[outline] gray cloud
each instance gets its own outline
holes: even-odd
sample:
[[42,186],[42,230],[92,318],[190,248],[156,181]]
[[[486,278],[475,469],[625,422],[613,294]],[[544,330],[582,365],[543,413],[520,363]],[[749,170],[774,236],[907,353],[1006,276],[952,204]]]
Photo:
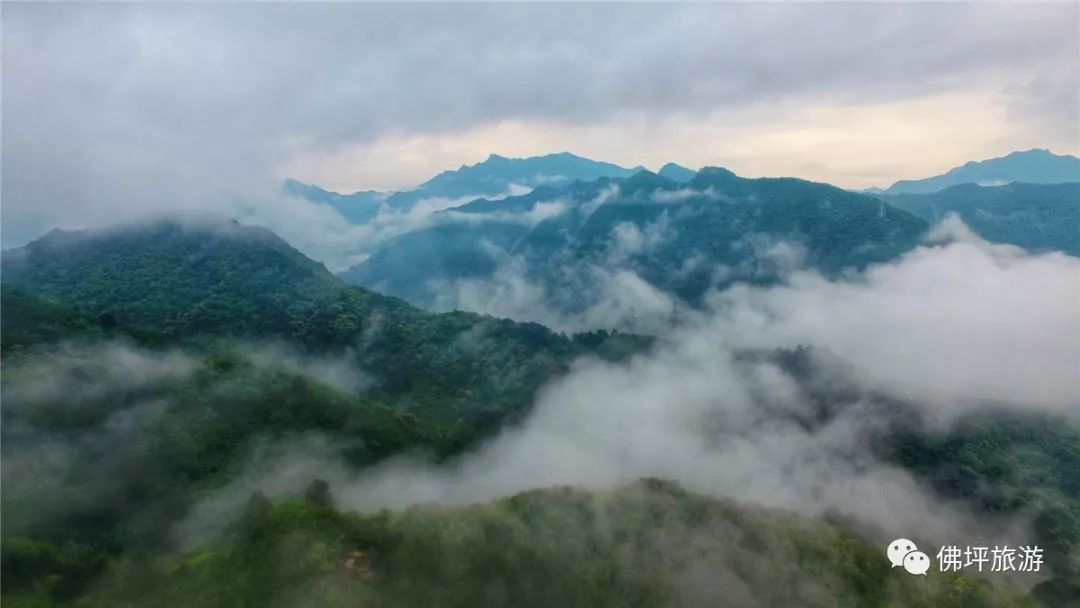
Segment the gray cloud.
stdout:
[[[4,441],[8,443],[1,464],[5,490],[23,498],[5,505],[5,530],[25,530],[61,515],[72,514],[109,504],[134,478],[160,475],[162,452],[155,449],[163,417],[176,415],[190,394],[184,388],[204,367],[204,362],[181,350],[149,350],[124,341],[113,340],[98,342],[70,342],[36,348],[4,360],[0,398],[5,409]],[[279,371],[329,385],[350,393],[362,392],[372,382],[349,351],[335,355],[306,355],[283,343],[236,343],[236,353],[257,368]],[[226,402],[244,390],[232,377],[205,387],[214,398]],[[256,454],[266,456],[265,444],[256,442],[251,448]],[[288,467],[278,467],[275,474],[287,475]]]
[[373,379],[357,366],[353,352],[347,349],[343,354],[329,355],[321,355],[302,354],[286,343],[243,344],[238,349],[239,353],[256,366],[269,369],[278,369],[284,372],[325,384],[347,393],[354,394],[364,391],[372,385]]
[[[1080,343],[1065,334],[1080,330],[1076,307],[1080,260],[1056,253],[1033,255],[1018,249],[984,243],[953,219],[937,229],[931,242],[897,261],[834,282],[804,270],[793,273],[782,286],[732,289],[712,296],[713,310],[671,333],[652,351],[621,365],[587,358],[542,391],[529,418],[461,459],[437,466],[401,457],[359,474],[346,469],[324,442],[296,441],[274,452],[288,473],[274,473],[279,465],[265,465],[195,511],[215,522],[223,504],[236,505],[255,488],[280,495],[296,492],[314,476],[330,480],[341,506],[366,510],[431,502],[465,503],[490,499],[538,487],[565,485],[607,489],[647,475],[675,480],[696,491],[817,515],[837,510],[888,531],[918,530],[930,538],[957,538],[990,534],[989,538],[1025,538],[1022,522],[987,521],[960,504],[940,500],[905,470],[882,460],[874,441],[898,414],[897,397],[937,429],[964,416],[1002,410],[1039,412],[1062,417],[1062,424],[1078,424]],[[810,343],[817,346],[810,383],[765,358],[749,359],[741,354]],[[808,385],[854,387],[856,398],[829,399],[830,415],[822,419]]]
[[796,272],[781,286],[769,289],[738,286],[712,296],[711,306],[715,312],[713,330],[729,344],[742,348],[798,343],[822,344],[844,359],[855,362],[894,391],[936,406],[934,411],[944,416],[989,402],[1010,402],[1061,413],[1080,413],[1080,320],[1077,305],[1080,300],[1080,259],[1056,252],[1036,256],[1014,246],[992,244],[978,238],[954,215],[932,229],[929,244],[910,252],[899,263],[877,265],[844,281],[829,281],[812,272]]
[[[353,224],[328,206],[278,193],[270,193],[257,200],[247,197],[240,203],[229,207],[231,214],[246,224],[267,227],[306,254],[323,262],[332,272],[340,272],[367,259],[380,246],[400,235],[442,223],[495,221],[518,223],[531,226],[564,212],[567,207],[565,201],[555,200],[538,203],[531,211],[518,213],[508,212],[466,213],[451,211],[456,207],[480,198],[479,194],[455,198],[435,197],[421,199],[407,210],[395,209],[383,204],[375,216],[363,224]],[[501,198],[488,195],[487,200]]]
[[[676,313],[691,314],[677,298],[649,283],[631,268],[587,263],[574,263],[561,267],[551,281],[530,280],[526,261],[520,256],[510,254],[490,245],[486,250],[498,265],[490,277],[433,281],[431,287],[435,295],[432,305],[435,310],[465,310],[523,321],[537,322],[559,331],[574,332],[601,328],[644,333],[660,333],[669,331]],[[617,256],[625,255],[626,245],[617,242],[612,254],[621,263]],[[632,235],[624,236],[624,240],[633,239]]]
[[341,145],[413,133],[453,132],[502,120],[548,121],[573,125],[604,123],[631,112],[661,122],[669,116],[694,116],[758,102],[887,102],[935,92],[1023,85],[1009,90],[1031,103],[1062,107],[1062,90],[1076,90],[1076,5],[1058,5],[570,5],[200,4],[8,4],[3,9],[3,158],[4,242],[14,245],[56,224],[74,228],[172,208],[228,210],[236,197],[259,198],[272,192],[277,169],[297,153],[331,154]]
[[76,395],[83,400],[99,399],[113,392],[133,391],[159,383],[184,379],[197,369],[197,362],[185,354],[173,351],[158,353],[137,348],[121,341],[92,346],[74,343],[61,344],[44,356],[29,357],[27,361],[15,366],[6,366],[4,372],[9,375],[3,386],[3,397],[6,407],[17,408],[62,400]]

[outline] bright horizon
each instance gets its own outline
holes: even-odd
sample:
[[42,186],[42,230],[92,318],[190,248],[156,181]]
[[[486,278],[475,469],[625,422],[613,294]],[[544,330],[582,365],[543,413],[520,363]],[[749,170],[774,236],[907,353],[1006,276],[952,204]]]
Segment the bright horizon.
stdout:
[[[346,195],[364,191],[374,191],[395,192],[412,190],[445,171],[455,171],[465,167],[481,164],[492,156],[500,156],[513,160],[521,160],[565,153],[597,162],[611,162],[624,168],[629,169],[640,166],[656,174],[665,164],[672,163],[696,171],[706,167],[716,167],[728,169],[741,177],[753,178],[764,177],[791,177],[803,179],[812,179],[804,175],[781,171],[769,174],[754,174],[741,171],[731,165],[719,163],[709,163],[698,165],[669,160],[654,164],[649,164],[638,162],[618,162],[565,149],[554,149],[533,153],[511,154],[495,151],[484,154],[465,161],[451,161],[458,163],[439,168],[434,168],[426,177],[418,178],[415,182],[396,188],[380,188],[368,186],[351,179],[330,180],[341,185],[340,189],[319,181],[302,179],[293,174],[282,173],[282,179],[291,179],[339,194]],[[969,162],[979,162],[1001,158],[1013,153],[1030,151],[1038,149],[1045,150],[1057,156],[1078,156],[1073,152],[1063,152],[1038,146],[1028,148],[1011,150],[983,158],[961,159],[950,165],[919,175],[913,175],[883,183],[866,186],[851,186],[836,183],[823,179],[814,180],[853,190],[859,190],[875,187],[885,189],[901,180],[919,180],[942,175]],[[326,177],[324,173],[317,172],[312,175]]]
[[625,166],[722,166],[744,176],[793,176],[858,189],[938,175],[955,166],[1033,148],[1080,155],[1077,109],[1080,104],[1080,4],[602,4],[598,5],[238,4],[30,4],[3,5],[3,241],[15,243],[53,227],[90,227],[111,220],[179,211],[225,209],[238,200],[265,200],[287,176],[339,192],[410,189],[442,171],[482,161],[491,153],[523,158],[561,150]]

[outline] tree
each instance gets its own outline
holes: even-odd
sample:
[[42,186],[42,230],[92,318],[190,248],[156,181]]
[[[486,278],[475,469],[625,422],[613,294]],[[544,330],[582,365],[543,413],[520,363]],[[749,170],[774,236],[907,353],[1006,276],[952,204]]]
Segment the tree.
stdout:
[[322,479],[317,478],[310,482],[305,491],[305,499],[310,503],[314,505],[326,507],[332,506],[333,501],[328,482]]

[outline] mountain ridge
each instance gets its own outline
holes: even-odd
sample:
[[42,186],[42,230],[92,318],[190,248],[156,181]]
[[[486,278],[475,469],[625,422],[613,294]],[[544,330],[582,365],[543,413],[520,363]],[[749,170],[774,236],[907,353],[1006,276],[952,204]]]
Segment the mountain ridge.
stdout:
[[464,164],[457,169],[443,171],[410,190],[387,192],[365,190],[346,195],[325,190],[317,186],[290,179],[285,180],[284,187],[290,194],[321,204],[328,204],[353,223],[365,223],[378,213],[380,204],[397,211],[407,211],[426,198],[458,199],[508,196],[523,188],[530,190],[546,185],[565,185],[579,180],[590,181],[604,177],[628,177],[644,169],[641,165],[629,169],[609,162],[594,160],[567,152],[559,152],[540,156],[513,158],[492,153],[484,160],[470,165]]
[[978,161],[969,161],[940,175],[921,179],[899,180],[884,190],[885,194],[925,194],[939,191],[947,187],[967,183],[986,185],[1002,185],[1013,182],[1038,183],[1057,183],[1080,182],[1080,158],[1070,155],[1057,155],[1046,149],[1035,148],[1025,151],[1014,151],[1004,156]]
[[651,284],[669,290],[692,303],[709,290],[741,280],[760,281],[779,276],[788,261],[760,261],[764,250],[783,242],[804,247],[802,261],[827,273],[889,259],[914,246],[928,226],[925,221],[872,197],[845,191],[830,185],[792,178],[743,178],[724,168],[705,167],[683,184],[646,170],[625,178],[603,178],[590,182],[575,182],[563,188],[547,188],[494,201],[482,199],[442,212],[445,222],[389,240],[366,261],[339,274],[345,281],[396,295],[424,307],[433,306],[443,280],[482,279],[495,273],[501,258],[520,257],[526,265],[525,277],[542,281],[564,273],[559,267],[589,266],[612,269],[630,269]]
[[[416,308],[401,299],[345,284],[322,265],[300,253],[271,231],[227,221],[184,223],[172,219],[100,230],[75,232],[57,231],[22,248],[4,251],[0,260],[4,284],[66,305],[91,318],[108,316],[116,323],[147,328],[166,339],[191,341],[205,335],[239,339],[280,339],[309,350],[345,351],[378,380],[375,393],[405,410],[425,411],[438,402],[441,416],[474,416],[497,406],[501,417],[527,406],[540,383],[565,369],[572,357],[599,350],[621,357],[611,344],[591,347],[534,323],[521,323],[465,312],[431,313]],[[463,349],[457,344],[468,331],[475,334],[473,349]],[[507,384],[507,377],[521,378]]]
[[889,203],[935,224],[950,213],[955,213],[979,236],[990,241],[1015,245],[1034,251],[1058,250],[1080,257],[1080,183],[1040,184],[1014,182],[999,186],[981,186],[970,183],[954,185],[933,193],[889,195],[882,196]]

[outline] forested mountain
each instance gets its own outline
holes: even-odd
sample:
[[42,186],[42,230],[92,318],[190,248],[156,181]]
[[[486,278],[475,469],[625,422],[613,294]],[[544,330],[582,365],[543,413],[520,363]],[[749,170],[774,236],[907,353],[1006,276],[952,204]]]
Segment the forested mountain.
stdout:
[[1080,256],[1080,182],[1057,184],[1040,184],[1014,183],[998,186],[983,187],[973,184],[953,186],[932,194],[905,194],[886,197],[888,203],[931,222],[940,221],[947,213],[955,213],[980,236],[990,241],[1011,244],[1037,251],[1056,250]]
[[228,608],[236,605],[343,606],[403,606],[654,607],[703,605],[722,587],[727,606],[890,606],[995,608],[1032,605],[1005,582],[983,582],[968,574],[947,574],[924,580],[897,577],[877,548],[841,524],[804,519],[692,494],[667,481],[649,479],[613,492],[587,492],[566,488],[538,490],[487,504],[464,507],[425,506],[403,512],[363,515],[337,512],[331,507],[332,496],[276,504],[256,496],[227,535],[184,557],[158,564],[126,560],[80,605],[160,607],[195,606]]
[[0,98],[0,608],[1080,608],[1080,148],[1076,147],[1079,3],[812,3],[3,2]]
[[286,179],[283,184],[284,191],[290,195],[306,199],[315,203],[328,205],[350,222],[356,224],[363,224],[374,218],[380,210],[382,201],[391,194],[377,191],[360,191],[349,194],[343,194],[325,190],[319,187],[290,179]]
[[[406,298],[421,306],[436,306],[448,280],[490,277],[502,259],[521,259],[528,278],[557,291],[562,283],[578,280],[573,274],[582,268],[630,269],[652,284],[693,304],[710,288],[721,288],[736,281],[769,282],[795,267],[808,266],[830,274],[892,258],[914,246],[929,224],[877,199],[817,183],[787,178],[744,179],[722,168],[704,168],[684,185],[645,171],[628,178],[577,182],[565,188],[541,187],[526,195],[496,200],[478,200],[444,212],[438,225],[394,239],[364,262],[340,275],[347,281]],[[568,310],[574,310],[574,302],[565,301]]]
[[[564,367],[570,358],[582,352],[580,344],[536,324],[522,324],[464,313],[430,314],[399,300],[348,285],[265,229],[212,220],[171,221],[100,231],[74,232],[55,231],[25,247],[4,252],[2,270],[5,283],[73,307],[90,318],[107,319],[110,323],[142,327],[177,341],[221,337],[286,340],[308,350],[349,349],[358,364],[377,378],[377,391],[403,409],[423,408],[437,400],[443,414],[454,412],[506,411],[522,407],[543,380]],[[474,338],[466,345],[461,342],[462,333]]]
[[[1067,606],[1076,595],[1080,539],[1080,431],[1052,416],[986,414],[945,429],[923,426],[917,409],[822,368],[810,349],[742,353],[740,359],[781,371],[801,396],[790,404],[760,402],[770,419],[817,429],[866,401],[882,404],[870,443],[875,459],[902,467],[930,491],[987,516],[1031,517],[1033,539],[1047,550],[1048,574],[1034,589],[1003,580],[934,572],[925,582],[890,568],[876,533],[842,515],[812,518],[695,495],[668,481],[648,480],[614,491],[539,490],[479,504],[351,514],[335,493],[343,488],[312,477],[270,496],[246,491],[254,464],[290,468],[320,457],[328,463],[315,470],[335,478],[402,455],[449,463],[501,425],[514,425],[540,385],[564,371],[574,357],[596,353],[616,361],[650,346],[649,339],[603,332],[566,337],[539,326],[462,313],[428,314],[396,299],[348,286],[266,230],[207,220],[170,221],[89,232],[57,232],[3,256],[2,329],[2,566],[4,603],[13,606],[206,606],[499,605],[692,606],[718,595],[711,583],[720,572],[731,604],[926,606]],[[862,197],[844,199],[829,187],[792,180],[743,180],[716,170],[701,172],[692,187],[721,189],[725,197],[700,204],[776,204],[787,218],[800,201],[852,205],[849,223],[881,212]],[[628,181],[574,185],[590,192],[618,187],[617,218],[651,217],[654,194],[680,191],[658,176],[641,173]],[[282,444],[301,450],[274,466],[273,451]],[[885,219],[923,225],[887,207]],[[814,226],[818,212],[810,204],[800,226]],[[764,212],[733,215],[767,223],[774,215]],[[506,202],[532,210],[526,197]]]
[[658,175],[676,182],[689,182],[695,176],[696,171],[687,168],[674,163],[667,163],[658,170]]
[[[444,171],[412,190],[389,193],[365,191],[342,195],[293,180],[286,180],[285,187],[287,192],[315,202],[328,204],[352,222],[363,223],[371,219],[378,212],[379,204],[385,204],[389,209],[400,211],[411,209],[418,201],[431,198],[452,199],[504,196],[520,190],[527,191],[542,185],[563,186],[577,180],[590,181],[605,177],[627,177],[644,168],[640,167],[629,169],[610,163],[592,160],[564,152],[529,158],[509,158],[492,153],[485,161],[472,165],[464,165],[456,170]],[[670,169],[682,177],[687,170],[673,165]]]
[[1069,155],[1057,155],[1045,149],[1033,149],[1026,151],[1017,151],[1003,157],[979,161],[971,161],[942,175],[919,180],[901,180],[886,189],[884,193],[893,195],[931,193],[962,184],[974,184],[990,186],[1019,182],[1039,184],[1055,184],[1080,181],[1080,158]]

